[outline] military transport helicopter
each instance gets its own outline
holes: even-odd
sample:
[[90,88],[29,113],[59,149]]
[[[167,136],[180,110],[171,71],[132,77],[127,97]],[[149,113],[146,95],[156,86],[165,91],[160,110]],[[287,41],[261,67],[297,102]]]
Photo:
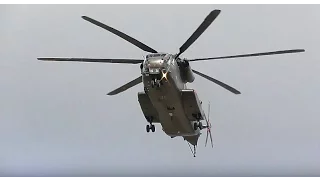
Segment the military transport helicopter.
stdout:
[[[271,55],[279,54],[304,52],[304,49],[296,49],[268,52],[227,56],[191,59],[180,58],[180,55],[188,49],[216,18],[220,14],[221,10],[212,10],[209,14],[195,31],[183,45],[179,49],[178,54],[172,54],[159,52],[122,32],[86,16],[82,16],[83,19],[108,31],[118,36],[145,51],[150,53],[142,59],[103,59],[81,58],[38,58],[38,60],[51,61],[67,61],[90,62],[112,63],[133,64],[140,64],[140,69],[141,75],[133,80],[109,93],[107,95],[115,95],[128,89],[140,83],[144,84],[144,91],[138,93],[138,99],[143,113],[148,123],[146,126],[146,132],[155,132],[155,127],[153,123],[160,123],[164,132],[172,138],[182,136],[187,142],[194,156],[196,153],[196,148],[202,129],[207,129],[205,145],[207,145],[208,137],[210,135],[211,145],[213,146],[211,131],[210,132],[211,125],[209,121],[210,106],[208,112],[208,117],[206,117],[201,103],[194,89],[188,89],[186,83],[191,83],[195,80],[194,73],[218,85],[235,94],[240,94],[240,91],[220,81],[191,68],[190,62],[210,60]],[[201,121],[205,121],[204,126]],[[192,150],[190,144],[194,146]]]

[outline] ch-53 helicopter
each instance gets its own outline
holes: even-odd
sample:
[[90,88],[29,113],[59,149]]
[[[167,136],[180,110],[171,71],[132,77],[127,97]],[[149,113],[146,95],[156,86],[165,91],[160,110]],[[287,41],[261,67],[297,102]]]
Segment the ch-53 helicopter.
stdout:
[[[134,64],[140,64],[140,69],[141,75],[133,80],[109,93],[107,95],[115,95],[128,89],[140,83],[144,84],[144,92],[138,92],[138,99],[143,113],[148,123],[146,126],[146,132],[155,132],[155,128],[154,123],[160,123],[164,132],[172,138],[177,137],[182,137],[187,141],[193,155],[196,156],[196,148],[202,129],[207,129],[205,144],[207,146],[208,136],[210,137],[212,148],[213,145],[209,119],[210,103],[207,118],[202,107],[202,103],[193,89],[188,89],[186,85],[195,81],[194,73],[218,85],[235,94],[240,94],[240,91],[220,81],[191,68],[190,62],[222,59],[271,55],[304,52],[304,49],[296,49],[268,52],[227,56],[191,59],[180,58],[180,55],[186,51],[210,25],[216,18],[220,14],[221,10],[212,10],[209,14],[195,31],[183,45],[179,49],[178,54],[172,54],[159,52],[139,41],[122,32],[86,16],[82,16],[83,19],[108,31],[118,36],[141,49],[149,53],[142,59],[104,59],[82,58],[38,58],[38,60],[51,61],[67,61],[90,62],[111,63]],[[192,150],[190,144],[194,146]],[[204,126],[201,121],[205,122]]]

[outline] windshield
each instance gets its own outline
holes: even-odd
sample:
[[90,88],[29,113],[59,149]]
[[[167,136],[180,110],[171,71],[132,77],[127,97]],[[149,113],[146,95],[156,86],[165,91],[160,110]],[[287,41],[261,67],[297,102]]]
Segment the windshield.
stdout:
[[163,54],[157,53],[155,54],[150,54],[146,56],[147,59],[152,58],[162,58],[166,56],[166,54]]

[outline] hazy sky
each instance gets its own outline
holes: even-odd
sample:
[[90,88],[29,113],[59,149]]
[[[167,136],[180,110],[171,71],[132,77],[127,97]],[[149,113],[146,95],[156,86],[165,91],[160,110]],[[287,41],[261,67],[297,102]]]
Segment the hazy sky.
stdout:
[[[206,176],[320,176],[320,124],[319,120],[320,64],[318,57],[320,38],[320,5],[142,5],[0,5],[0,149],[0,176]],[[197,158],[193,157],[186,142],[181,138],[170,139],[162,130],[158,123],[156,133],[146,133],[145,128],[146,123],[137,100],[137,93],[143,90],[142,84],[115,96],[106,96],[107,93],[140,75],[139,65],[104,64],[100,63],[46,62],[37,61],[36,57],[66,57],[141,58],[146,53],[116,36],[80,18],[83,14],[105,23],[128,34],[159,51],[177,53],[179,48],[190,36],[210,11],[218,8],[222,12],[206,31],[181,57],[198,58],[300,48],[306,49],[306,53],[213,61],[195,62],[191,64],[193,68],[216,78],[240,90],[242,94],[237,96],[198,76],[193,84],[189,84],[189,88],[196,88],[200,99],[206,104],[211,101],[211,114],[212,130],[215,148],[204,147],[205,135],[201,136],[197,152]]]

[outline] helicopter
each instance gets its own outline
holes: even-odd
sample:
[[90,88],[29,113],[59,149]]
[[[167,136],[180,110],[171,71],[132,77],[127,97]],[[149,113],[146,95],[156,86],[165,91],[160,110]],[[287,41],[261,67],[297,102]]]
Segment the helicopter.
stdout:
[[[110,63],[131,64],[140,64],[140,76],[118,88],[108,93],[107,95],[115,95],[143,82],[143,91],[138,93],[138,100],[142,111],[147,122],[146,129],[147,132],[155,132],[155,123],[161,124],[162,130],[166,134],[172,138],[181,137],[187,141],[193,155],[195,157],[199,138],[201,134],[201,130],[206,129],[206,134],[205,147],[207,144],[209,136],[212,148],[213,146],[211,128],[211,124],[209,120],[210,108],[209,104],[207,117],[203,110],[202,103],[199,99],[195,89],[188,89],[186,84],[194,82],[196,74],[214,83],[235,94],[242,94],[238,90],[224,83],[201,72],[191,68],[190,62],[224,59],[273,55],[281,54],[305,52],[305,49],[294,49],[268,52],[245,54],[226,56],[192,59],[180,58],[181,54],[185,52],[200,36],[220,14],[221,10],[216,9],[210,12],[199,26],[194,32],[180,48],[178,53],[174,54],[159,52],[143,43],[124,33],[107,25],[93,19],[87,16],[82,16],[83,19],[110,32],[132,44],[144,51],[149,53],[142,59],[118,59],[114,58],[110,59],[100,58],[102,59],[90,58],[37,58],[38,60],[47,61],[65,61],[88,62]],[[193,150],[191,147],[193,144]]]

